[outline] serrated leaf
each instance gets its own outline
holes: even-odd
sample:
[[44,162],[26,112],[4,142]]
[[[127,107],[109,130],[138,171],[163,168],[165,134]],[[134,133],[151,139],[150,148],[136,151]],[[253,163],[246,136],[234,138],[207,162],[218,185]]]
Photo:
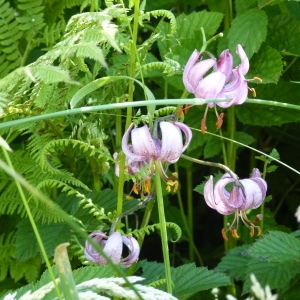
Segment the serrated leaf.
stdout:
[[75,283],[78,284],[82,283],[82,282],[90,280],[94,278],[105,278],[112,277],[115,275],[115,271],[111,266],[107,265],[99,265],[97,266],[89,266],[83,267],[73,271],[73,275]]
[[38,253],[38,247],[35,236],[30,223],[26,218],[18,223],[16,237],[16,258],[19,262],[23,262],[31,258],[36,256]]
[[253,143],[254,141],[255,143],[255,139],[250,135],[245,132],[244,132],[239,131],[235,133],[235,138],[234,138],[236,141],[245,145],[249,145]]
[[296,262],[300,262],[299,250],[300,248],[300,240],[286,233],[278,231],[272,231],[254,244],[249,251],[250,255],[257,258],[262,258],[265,260],[272,262],[284,262],[292,260]]
[[300,54],[300,42],[299,38],[300,32],[300,22],[295,20],[292,15],[286,14],[282,14],[276,16],[270,20],[269,30],[270,34],[268,36],[268,43],[274,48],[281,52],[289,54],[293,54],[299,56]]
[[[208,12],[204,10],[200,12],[194,12],[188,15],[184,14],[180,14],[176,19],[177,25],[177,33],[167,38],[162,41],[158,41],[158,44],[161,56],[164,57],[175,45],[180,44],[186,40],[193,40],[193,43],[190,43],[190,46],[193,50],[200,45],[203,39],[201,33],[200,28],[203,27],[206,35],[209,37],[214,35],[219,27],[221,22],[223,18],[223,14],[216,12]],[[158,27],[159,31],[166,36],[170,33],[170,25],[166,23],[161,23]]]
[[233,54],[237,45],[240,44],[244,47],[245,51],[247,54],[248,58],[251,58],[254,53],[258,52],[261,45],[265,40],[267,33],[267,26],[268,22],[266,13],[264,11],[256,9],[251,9],[238,16],[233,20],[231,28],[229,30],[228,36],[229,44],[229,48]]
[[242,0],[236,0],[235,2],[235,6],[237,14],[240,14],[247,10],[248,8],[252,6],[253,7],[256,3],[258,1],[254,0],[246,0],[248,1]]
[[141,276],[145,278],[145,281],[142,283],[146,285],[150,283],[158,280],[165,277],[165,271],[164,264],[160,263],[154,261],[150,262],[146,260],[142,260],[137,263],[137,269],[142,269],[142,273]]
[[244,279],[247,273],[247,271],[246,266],[250,259],[251,259],[249,253],[249,245],[242,245],[244,246],[237,247],[231,250],[223,257],[221,261],[215,269],[219,271],[227,274],[232,278],[237,279],[235,280],[240,280]]
[[[263,105],[255,104],[247,104],[247,102],[242,105],[235,107],[235,111],[238,118],[243,124],[247,124],[263,126],[276,126],[281,125],[285,123],[296,122],[300,120],[300,114],[295,112],[295,110],[287,108],[277,107],[276,105],[272,106]],[[299,105],[299,98],[294,96],[300,93],[300,85],[298,84],[287,82],[283,82],[279,81],[278,84],[257,85],[256,90],[257,98],[262,99],[272,100],[282,102]]]
[[250,66],[250,70],[247,75],[247,78],[251,78],[258,77],[262,79],[262,84],[271,83],[277,83],[282,73],[283,66],[282,62],[282,58],[278,51],[268,46],[263,45],[257,54],[252,57]]
[[224,274],[209,270],[204,267],[196,267],[195,264],[185,264],[171,271],[172,280],[174,284],[174,288],[173,292],[174,296],[180,299],[186,299],[191,294],[216,287],[222,286],[231,285],[230,278]]
[[38,226],[39,231],[48,257],[53,257],[55,248],[59,245],[66,242],[70,241],[71,233],[70,227],[65,223],[49,223],[51,224],[47,224]]
[[[282,263],[274,262],[270,262],[263,260],[249,260],[247,268],[247,274],[253,273],[256,277],[258,281],[263,286],[269,285],[273,289],[279,288],[288,287],[289,281],[294,277],[296,272],[295,265],[293,262],[286,262]],[[243,294],[248,293],[250,290],[252,283],[248,275],[244,283],[243,290]]]

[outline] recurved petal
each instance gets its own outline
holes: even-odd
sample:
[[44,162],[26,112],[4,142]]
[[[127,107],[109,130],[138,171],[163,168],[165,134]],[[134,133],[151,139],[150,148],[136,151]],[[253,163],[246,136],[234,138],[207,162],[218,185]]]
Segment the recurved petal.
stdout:
[[[84,254],[87,260],[88,260],[92,262],[98,262],[98,261],[101,256],[92,246],[89,242],[90,241],[86,240],[85,245]],[[106,240],[103,239],[107,239],[107,235],[105,233],[96,231],[96,232],[91,233],[89,236],[97,243],[103,248],[106,241]]]
[[200,81],[195,91],[195,95],[197,98],[201,98],[205,99],[214,98],[221,92],[224,86],[225,82],[225,75],[221,72],[216,71],[210,74]]
[[187,63],[184,69],[183,76],[183,82],[185,86],[185,87],[189,92],[194,93],[194,88],[188,79],[188,75],[191,69],[197,61],[200,55],[199,51],[195,50],[194,50]]
[[264,199],[263,191],[262,190],[258,184],[254,181],[250,179],[243,179],[239,181],[242,185],[244,190],[245,197],[245,201],[241,207],[240,206],[240,210],[254,209],[255,208],[259,207],[262,203]]
[[[123,247],[122,237],[120,233],[119,232],[115,232],[111,234],[106,242],[105,246],[104,246],[103,250],[108,257],[110,257],[113,262],[113,263],[118,264],[119,262],[120,264]],[[99,264],[108,264],[108,263],[105,258],[101,256],[98,261]]]
[[[134,161],[143,161],[150,158],[153,155],[157,155],[155,144],[151,136],[148,126],[146,125],[140,128],[133,128],[134,124],[131,124],[127,131],[125,133],[122,139],[122,149],[125,154],[129,160]],[[129,136],[131,132],[131,137],[132,145],[129,144]]]
[[222,52],[219,58],[217,66],[217,70],[221,72],[225,75],[226,80],[224,81],[226,82],[230,79],[233,67],[233,58],[231,54],[228,49]]
[[239,56],[241,60],[241,64],[240,64],[242,71],[243,75],[246,75],[249,70],[249,61],[247,56],[243,48],[239,43],[236,48],[236,52]]
[[213,176],[211,175],[208,181],[205,183],[204,188],[204,198],[208,206],[214,209],[216,209],[216,204],[214,200],[214,191],[213,180]]
[[185,136],[185,144],[183,145],[182,152],[183,153],[186,149],[191,141],[192,137],[192,132],[190,128],[188,128],[190,127],[184,124],[185,123],[178,122],[174,122],[173,124],[178,127],[182,130]]
[[214,58],[210,58],[208,59],[202,60],[194,65],[191,69],[188,75],[188,80],[192,86],[194,90],[193,94],[194,92],[195,94],[195,89],[196,89],[200,81],[203,77],[216,63],[216,59]]
[[140,247],[136,239],[130,236],[122,236],[123,243],[127,246],[130,252],[128,256],[121,260],[122,264],[123,262],[123,267],[128,267],[138,260],[140,252]]
[[231,205],[228,204],[229,198],[230,198],[230,194],[231,193],[226,190],[226,186],[230,183],[235,182],[235,180],[234,179],[230,177],[230,175],[226,173],[219,179],[215,185],[214,192],[214,197],[217,211],[225,216],[234,212],[236,208]]
[[161,129],[162,137],[162,141],[160,154],[157,160],[173,163],[177,162],[182,152],[183,147],[182,134],[180,129],[172,123],[163,121],[159,123]]

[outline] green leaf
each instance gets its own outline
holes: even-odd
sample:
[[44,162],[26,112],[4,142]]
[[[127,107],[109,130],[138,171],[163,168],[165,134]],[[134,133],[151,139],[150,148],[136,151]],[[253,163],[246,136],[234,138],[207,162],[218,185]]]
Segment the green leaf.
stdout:
[[299,38],[300,32],[300,21],[295,21],[293,16],[286,14],[282,14],[276,16],[270,20],[269,30],[270,32],[267,43],[271,46],[279,51],[284,53],[289,54],[300,56],[300,42]]
[[[223,14],[216,12],[208,12],[204,10],[200,12],[193,12],[189,15],[181,14],[176,18],[177,24],[177,31],[174,35],[170,36],[162,41],[158,41],[159,50],[162,58],[176,45],[181,45],[184,40],[193,40],[189,44],[189,46],[192,50],[189,55],[190,55],[195,48],[199,48],[201,44],[203,39],[200,28],[203,27],[207,37],[210,37],[214,35],[219,27],[221,22],[223,18]],[[158,26],[158,30],[167,36],[170,31],[170,24],[162,23]],[[184,60],[187,61],[188,57]]]
[[142,268],[142,272],[141,276],[145,278],[145,281],[142,283],[146,285],[165,277],[165,273],[164,264],[155,262],[156,261],[150,262],[146,260],[142,260],[137,263],[137,269],[138,269]]
[[155,98],[153,94],[150,90],[149,88],[148,88],[139,81],[130,77],[126,76],[112,76],[110,77],[104,77],[91,82],[82,88],[74,95],[70,101],[70,104],[71,108],[74,108],[82,98],[105,85],[105,84],[120,80],[125,80],[123,79],[129,80],[127,79],[132,80],[138,83],[141,87],[145,89],[148,99],[149,100],[155,100]]
[[75,279],[76,284],[79,284],[85,281],[87,281],[96,278],[104,278],[113,277],[115,274],[115,270],[109,265],[92,265],[94,266],[90,266],[82,267],[78,269],[73,271],[74,281]]
[[256,242],[249,251],[251,256],[258,258],[262,258],[265,260],[272,262],[284,262],[292,260],[299,263],[300,261],[299,251],[300,247],[300,240],[291,235],[283,232],[277,231],[273,231],[269,233],[271,234],[266,235],[261,239]]
[[237,247],[231,250],[223,257],[221,261],[216,268],[217,271],[222,272],[227,274],[232,278],[236,279],[237,280],[243,280],[247,274],[247,271],[246,266],[250,259],[251,259],[249,253],[249,245],[242,245],[244,246]]
[[252,57],[250,65],[250,70],[247,75],[247,78],[251,78],[258,77],[262,79],[262,84],[271,83],[277,83],[282,73],[283,66],[282,62],[282,58],[278,51],[264,44],[260,49],[259,52]]
[[16,235],[16,257],[19,262],[23,262],[31,258],[35,257],[38,253],[39,249],[36,240],[35,236],[30,223],[26,218],[18,223]]
[[[238,130],[235,134],[235,139],[236,141],[245,145],[249,145],[255,142],[255,140],[252,136],[245,132],[239,131]],[[239,146],[238,144],[237,146]]]
[[[290,281],[296,274],[295,264],[291,261],[282,263],[274,262],[269,262],[261,259],[259,260],[249,260],[247,268],[247,274],[254,273],[258,281],[263,286],[269,285],[273,289],[287,287]],[[250,290],[252,283],[248,275],[244,283],[243,289],[243,293],[247,293],[251,291]]]
[[39,64],[38,66],[30,67],[24,69],[26,74],[31,75],[27,72],[32,72],[34,82],[35,78],[44,83],[47,84],[55,83],[60,82],[66,82],[76,84],[80,84],[79,83],[72,80],[69,73],[58,66],[54,66],[46,65]]
[[[268,106],[256,104],[247,104],[247,102],[242,105],[236,107],[235,111],[238,118],[243,124],[247,124],[263,126],[274,126],[281,125],[285,123],[296,122],[300,120],[300,114],[295,112],[295,110],[287,108],[277,107],[276,105],[272,106]],[[256,94],[259,99],[268,99],[276,101],[299,105],[299,98],[294,96],[300,93],[300,84],[278,81],[280,82],[276,84],[258,85],[256,89]]]
[[188,298],[188,296],[194,293],[216,287],[231,285],[230,278],[224,274],[209,270],[204,267],[197,268],[194,264],[185,264],[171,271],[172,280],[174,284],[174,288],[173,292],[174,296],[182,300]]
[[251,9],[238,16],[233,20],[232,25],[228,34],[229,48],[233,54],[237,45],[240,44],[244,47],[247,54],[248,58],[251,58],[254,53],[258,52],[261,45],[264,41],[266,37],[267,31],[267,25],[268,23],[267,16],[264,11],[256,9]]
[[248,1],[242,0],[236,0],[235,2],[235,6],[237,14],[241,14],[242,13],[252,6],[253,7],[256,3],[258,1],[254,0],[246,0]]

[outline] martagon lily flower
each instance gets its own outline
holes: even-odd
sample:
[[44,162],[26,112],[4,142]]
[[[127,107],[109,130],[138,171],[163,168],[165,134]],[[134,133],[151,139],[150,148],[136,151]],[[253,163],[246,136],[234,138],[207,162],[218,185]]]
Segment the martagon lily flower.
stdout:
[[[238,105],[242,104],[246,101],[248,93],[248,80],[244,77],[247,73],[249,69],[249,60],[242,46],[237,44],[236,51],[241,61],[240,65],[233,69],[233,58],[228,49],[223,51],[220,56],[218,62],[209,52],[208,54],[212,57],[202,60],[200,51],[194,50],[185,67],[183,74],[183,82],[187,90],[192,93],[198,98],[208,99],[209,98],[227,98],[228,102],[216,102],[217,105],[223,108],[227,108],[233,104]],[[217,129],[222,126],[223,113],[219,116],[216,110],[217,118],[218,116]],[[207,109],[202,122],[201,130],[204,132],[206,128],[205,124],[206,122]],[[215,107],[215,103],[211,103],[206,107]],[[212,71],[207,75],[206,75],[211,69]],[[255,95],[255,90],[251,89],[253,92]],[[258,78],[253,79],[262,81]]]
[[[257,230],[259,236],[261,233],[261,228],[253,224],[261,219],[263,217],[259,214],[256,221],[250,221],[247,217],[245,211],[249,209],[254,209],[260,206],[266,197],[267,185],[265,181],[261,176],[259,170],[254,168],[251,177],[247,179],[238,180],[237,178],[233,178],[227,173],[220,178],[214,186],[213,181],[213,175],[206,183],[204,189],[204,198],[208,206],[218,211],[220,214],[227,215],[234,213],[235,217],[233,222],[229,228],[234,238],[238,238],[237,230],[239,217],[242,221],[250,230],[250,235],[253,236],[255,227]],[[225,229],[223,227],[222,232],[223,237],[227,240]],[[233,184],[230,191],[225,188],[230,184]]]
[[[149,170],[148,177],[149,179],[154,172],[154,161],[157,161],[160,167],[156,171],[160,172],[161,177],[167,182],[168,188],[166,189],[170,190],[170,186],[175,186],[175,190],[179,182],[171,180],[178,175],[173,172],[173,178],[168,177],[163,167],[162,163],[173,163],[177,162],[181,154],[187,149],[192,137],[192,132],[188,126],[180,122],[173,122],[161,121],[159,124],[161,138],[158,137],[158,130],[156,127],[152,135],[147,124],[142,127],[134,128],[134,124],[132,124],[125,133],[122,140],[122,149],[126,156],[127,165],[127,169],[133,171],[137,169],[139,164],[149,164]],[[146,191],[149,195],[150,192],[149,181]],[[131,137],[131,145],[129,142],[129,137]],[[185,142],[182,134],[183,133],[185,137]]]
[[[139,245],[136,239],[130,236],[123,236],[118,232],[114,232],[108,237],[104,232],[97,231],[90,234],[90,236],[94,241],[100,245],[106,255],[116,264],[120,264],[124,267],[128,267],[138,260],[140,249]],[[84,252],[86,259],[92,262],[102,265],[108,264],[108,261],[100,254],[96,251],[88,241],[86,241]],[[123,244],[128,248],[130,253],[127,257],[123,258],[122,257]]]
[[[233,68],[233,59],[229,50],[224,50],[221,54],[218,63],[215,58],[211,58],[199,61],[201,54],[195,49],[187,63],[183,73],[183,81],[186,88],[189,92],[194,93],[196,97],[205,99],[210,98],[227,98],[231,100],[227,102],[217,102],[216,104],[221,107],[228,107],[234,104],[241,104],[245,102],[248,92],[248,83],[244,76],[246,75],[249,69],[249,61],[246,54],[241,45],[238,45],[236,50],[241,60],[241,64],[234,69]],[[211,69],[213,69],[211,73],[204,77],[204,75]],[[208,106],[213,107],[215,103],[212,103]]]

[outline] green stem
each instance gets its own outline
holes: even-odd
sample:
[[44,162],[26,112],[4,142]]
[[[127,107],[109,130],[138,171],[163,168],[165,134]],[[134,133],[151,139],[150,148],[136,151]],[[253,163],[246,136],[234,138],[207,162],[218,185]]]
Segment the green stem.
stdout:
[[[189,239],[190,250],[191,248],[194,254],[195,253],[199,262],[200,266],[203,266],[203,261],[201,256],[194,242],[194,238],[192,234],[189,226],[187,222],[184,210],[183,203],[180,191],[177,191],[177,197],[180,211],[182,220],[186,231]],[[175,166],[175,170],[178,174],[178,167],[176,163]],[[191,259],[191,254],[190,257]],[[193,261],[192,259],[191,261]]]
[[[187,190],[187,209],[188,223],[191,236],[192,238],[194,234],[193,221],[193,200],[192,193],[193,189],[192,180],[192,172],[191,168],[187,168],[186,170]],[[194,261],[194,252],[192,246],[190,242],[189,251],[190,261]]]
[[[107,104],[88,107],[83,107],[74,109],[70,109],[31,117],[19,119],[17,120],[5,122],[0,125],[0,129],[7,128],[24,124],[40,120],[44,120],[48,119],[61,117],[69,115],[74,115],[79,114],[96,112],[106,110],[113,110],[122,108],[135,107],[141,107],[151,105],[157,105],[158,103],[161,105],[178,105],[183,104],[200,105],[215,102],[224,102],[229,100],[224,98],[222,99],[212,99],[188,98],[186,99],[163,99],[159,100],[137,101],[131,102]],[[300,111],[300,105],[299,108]]]
[[161,235],[162,245],[164,264],[165,268],[166,280],[167,292],[171,294],[172,294],[172,284],[171,273],[170,264],[169,253],[168,242],[166,224],[163,198],[161,180],[160,175],[158,171],[160,167],[160,166],[157,161],[155,164],[156,173],[155,171],[155,182],[157,198],[158,210],[160,225]]
[[[119,160],[119,176],[118,189],[117,204],[116,213],[117,215],[121,215],[122,214],[123,200],[123,192],[124,182],[125,178],[124,177],[125,163],[126,157],[122,151],[118,156]],[[121,224],[121,220],[119,220],[116,226],[117,229],[120,229]]]
[[[35,235],[43,257],[45,261],[47,267],[51,278],[55,288],[56,293],[59,299],[62,299],[59,289],[57,285],[55,276],[52,269],[51,265],[46,253],[43,243],[32,214],[25,195],[21,185],[15,178],[15,183],[16,185],[21,198],[27,214],[28,218],[30,222]],[[2,147],[3,152],[8,165],[13,172],[15,172],[13,165],[10,159],[10,157],[6,149]]]

